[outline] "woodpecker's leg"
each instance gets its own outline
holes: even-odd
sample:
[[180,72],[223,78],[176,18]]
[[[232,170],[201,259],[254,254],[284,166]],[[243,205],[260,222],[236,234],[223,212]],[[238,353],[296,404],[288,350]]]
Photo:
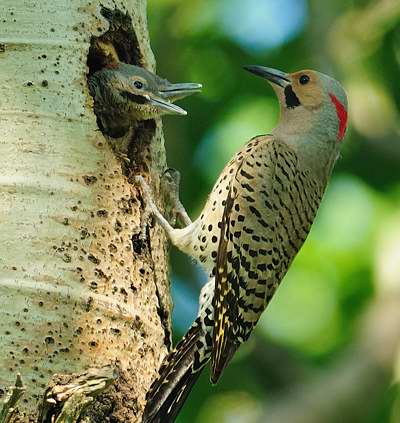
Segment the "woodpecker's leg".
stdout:
[[158,222],[163,228],[169,236],[174,229],[164,217],[154,203],[152,191],[147,183],[141,175],[134,176],[134,181],[140,186],[142,193],[142,198],[144,202],[144,211],[141,217],[141,235],[145,234],[146,225],[149,218],[152,214],[156,218]]
[[141,236],[144,237],[145,235],[146,223],[151,215],[153,215],[161,226],[165,231],[171,242],[179,248],[181,248],[185,241],[185,237],[186,233],[185,229],[174,229],[161,213],[155,204],[152,193],[150,188],[144,179],[141,175],[134,176],[134,181],[140,186],[142,193],[143,200],[145,205],[145,209],[141,219]]
[[184,226],[189,226],[192,222],[179,198],[180,174],[176,169],[170,168],[165,171],[161,182],[161,186],[164,194],[168,199],[169,204],[171,205],[173,214],[180,219]]

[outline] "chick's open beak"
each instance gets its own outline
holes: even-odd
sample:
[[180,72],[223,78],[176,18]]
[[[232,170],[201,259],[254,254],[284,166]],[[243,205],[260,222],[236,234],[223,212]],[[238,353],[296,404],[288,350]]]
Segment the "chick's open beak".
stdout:
[[145,97],[147,101],[147,103],[152,105],[161,111],[170,114],[183,115],[187,115],[187,111],[178,106],[163,98],[154,96],[150,96],[146,95]]
[[178,83],[176,84],[169,84],[160,88],[159,92],[162,97],[171,101],[175,101],[186,97],[196,93],[200,92],[202,88],[202,84],[194,83]]
[[290,78],[289,74],[283,72],[275,69],[261,66],[253,65],[245,66],[243,68],[248,71],[267,80],[272,83],[280,86],[284,88],[285,87],[290,84]]

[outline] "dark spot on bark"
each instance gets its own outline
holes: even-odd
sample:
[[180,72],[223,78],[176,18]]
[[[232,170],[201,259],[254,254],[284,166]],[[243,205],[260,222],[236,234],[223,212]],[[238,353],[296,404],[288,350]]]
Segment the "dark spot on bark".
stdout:
[[93,175],[85,175],[84,174],[83,179],[86,185],[91,185],[97,182],[97,177]]
[[92,254],[89,254],[88,256],[88,260],[97,265],[100,264],[101,260],[100,262],[100,259],[99,259]]
[[116,253],[118,251],[117,247],[113,244],[111,244],[113,243],[109,244],[109,251],[112,253]]
[[114,224],[114,230],[118,233],[120,233],[122,230],[122,226],[121,222],[117,219]]
[[50,336],[49,336],[45,338],[45,343],[48,345],[54,344],[55,342],[54,338]]
[[88,298],[85,305],[85,309],[87,312],[91,310],[93,306],[93,297],[88,297]]
[[132,248],[133,252],[139,255],[146,249],[146,242],[141,238],[140,234],[134,234],[131,239],[132,243]]
[[97,211],[97,215],[98,217],[107,218],[108,216],[108,211],[103,209]]
[[65,263],[70,263],[72,261],[72,257],[69,254],[65,253],[62,258]]

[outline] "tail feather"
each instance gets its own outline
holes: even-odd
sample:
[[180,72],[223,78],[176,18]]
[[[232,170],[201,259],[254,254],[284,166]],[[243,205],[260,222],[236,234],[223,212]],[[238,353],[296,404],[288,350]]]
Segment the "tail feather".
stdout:
[[152,385],[147,395],[147,401],[143,416],[142,423],[173,423],[175,420],[187,397],[205,365],[208,361],[209,357],[204,358],[200,364],[195,362],[195,354],[198,350],[198,345],[201,335],[201,327],[196,322],[190,329],[184,338],[170,354],[166,358],[159,371],[160,376]]
[[[163,402],[157,402],[156,407],[159,406],[159,408],[153,408],[151,409],[146,406],[142,422],[145,423],[172,423],[174,422],[191,390],[201,373],[201,370],[195,373],[188,369],[169,393]],[[153,405],[152,402],[147,404]]]
[[210,379],[212,384],[217,384],[224,370],[229,363],[237,349],[239,345],[234,342],[229,341],[224,344],[224,347],[221,355],[219,355],[216,359],[213,354],[212,358],[211,375]]

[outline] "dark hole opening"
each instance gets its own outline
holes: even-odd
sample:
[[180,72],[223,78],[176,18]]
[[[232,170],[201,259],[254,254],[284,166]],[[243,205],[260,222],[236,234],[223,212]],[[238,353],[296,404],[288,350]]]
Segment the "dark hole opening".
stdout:
[[88,77],[97,71],[118,61],[139,66],[143,66],[143,57],[140,51],[136,34],[132,25],[132,21],[130,15],[117,9],[112,10],[103,6],[100,13],[108,20],[110,27],[106,32],[98,37],[92,35],[87,61],[88,69],[89,67]]
[[[109,23],[109,29],[103,34],[99,36],[92,36],[87,59],[88,71],[87,78],[105,67],[113,68],[118,62],[144,67],[144,58],[140,50],[137,36],[132,24],[132,20],[130,15],[117,9],[110,9],[103,6],[100,11],[102,15]],[[128,157],[131,165],[123,166],[123,172],[128,175],[133,171],[148,171],[146,163],[151,162],[149,146],[155,133],[156,125],[154,119],[141,122],[132,122],[136,127],[131,139],[128,143]],[[127,134],[127,128],[122,125],[120,133],[113,128],[113,133],[106,132],[102,122],[103,114],[101,117],[98,112],[103,113],[102,107],[96,112],[96,105],[93,110],[96,114],[98,126],[102,133],[115,138],[119,138]],[[142,98],[138,97],[134,99],[139,104]]]

